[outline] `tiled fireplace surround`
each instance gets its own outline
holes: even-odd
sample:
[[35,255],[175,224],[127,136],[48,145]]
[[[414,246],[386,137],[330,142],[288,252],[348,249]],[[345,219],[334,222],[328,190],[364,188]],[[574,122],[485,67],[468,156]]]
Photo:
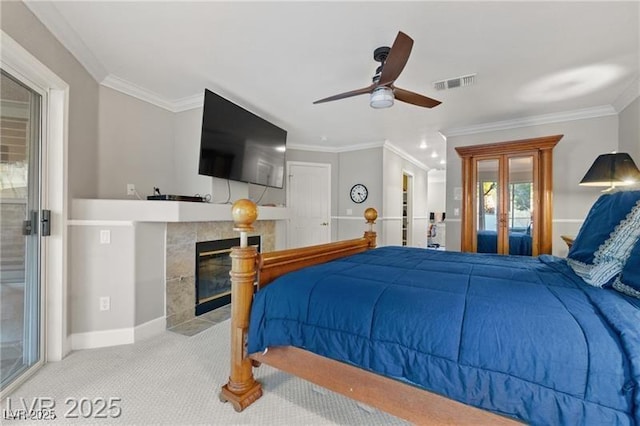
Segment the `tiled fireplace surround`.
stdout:
[[[166,242],[166,327],[170,328],[195,318],[195,294],[196,242],[207,241],[239,237],[239,233],[233,231],[233,221],[212,221],[210,222],[187,222],[167,223]],[[261,235],[261,245],[263,251],[273,251],[275,247],[275,221],[266,220],[254,222],[255,231],[248,235]]]

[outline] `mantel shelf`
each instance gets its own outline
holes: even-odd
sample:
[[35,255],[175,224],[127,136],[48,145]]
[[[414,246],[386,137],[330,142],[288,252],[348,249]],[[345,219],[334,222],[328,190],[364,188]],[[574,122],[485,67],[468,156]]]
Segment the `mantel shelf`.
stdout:
[[[76,221],[88,220],[97,221],[163,222],[194,222],[217,221],[232,221],[231,204],[217,204],[177,201],[122,200],[118,199],[73,199],[71,213],[71,220]],[[258,220],[283,220],[289,218],[289,208],[283,207],[258,206]]]

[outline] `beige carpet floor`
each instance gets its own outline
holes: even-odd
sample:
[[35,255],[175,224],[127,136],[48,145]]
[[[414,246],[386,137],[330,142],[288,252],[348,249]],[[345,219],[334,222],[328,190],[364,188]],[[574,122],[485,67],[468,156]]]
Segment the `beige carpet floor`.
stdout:
[[[400,420],[385,413],[362,406],[349,399],[267,366],[257,369],[256,376],[263,384],[264,396],[240,414],[236,413],[230,404],[221,403],[218,398],[218,390],[227,380],[229,369],[229,320],[189,337],[167,331],[156,337],[130,345],[73,352],[62,361],[45,365],[38,373],[2,402],[3,415],[10,403],[12,409],[19,408],[23,402],[29,404],[41,397],[54,401],[56,421],[9,421],[2,419],[3,424],[33,424],[42,425],[51,423],[98,424],[169,424],[173,425],[188,424],[318,425],[337,424],[382,425],[406,424]],[[120,398],[114,402],[122,411],[118,417],[111,416],[118,411],[101,410],[99,419],[96,411],[110,398]],[[74,404],[82,405],[82,398],[86,398],[83,413],[78,409],[68,413]]]

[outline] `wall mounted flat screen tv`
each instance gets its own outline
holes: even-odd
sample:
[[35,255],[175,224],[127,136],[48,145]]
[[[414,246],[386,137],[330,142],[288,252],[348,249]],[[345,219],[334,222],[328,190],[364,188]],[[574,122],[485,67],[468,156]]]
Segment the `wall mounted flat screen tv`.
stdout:
[[279,188],[283,187],[286,142],[287,132],[215,93],[205,89],[199,164],[199,174],[238,181]]

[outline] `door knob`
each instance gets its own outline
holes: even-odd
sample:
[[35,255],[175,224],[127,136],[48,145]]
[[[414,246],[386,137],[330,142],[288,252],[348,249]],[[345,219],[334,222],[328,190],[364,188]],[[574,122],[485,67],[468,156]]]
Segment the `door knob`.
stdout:
[[328,226],[328,222],[324,222],[320,224],[323,226]]

